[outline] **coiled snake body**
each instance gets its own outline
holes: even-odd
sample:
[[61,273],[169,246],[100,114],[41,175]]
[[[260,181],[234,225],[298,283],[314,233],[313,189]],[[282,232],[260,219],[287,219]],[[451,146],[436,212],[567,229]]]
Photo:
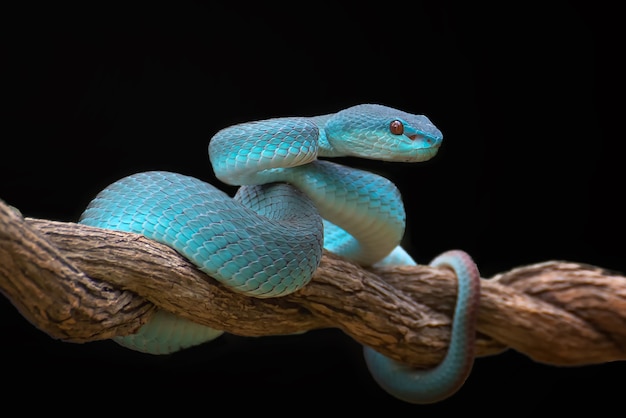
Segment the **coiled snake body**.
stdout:
[[[363,104],[324,116],[277,118],[235,125],[219,131],[209,142],[209,156],[216,177],[228,184],[241,186],[233,198],[208,183],[176,173],[157,171],[134,174],[112,184],[99,193],[81,216],[80,223],[105,228],[134,232],[171,246],[208,274],[235,291],[259,298],[283,296],[299,289],[307,284],[320,262],[324,248],[364,265],[381,264],[416,264],[399,245],[405,229],[405,213],[400,193],[389,180],[369,172],[344,166],[318,157],[352,156],[389,161],[416,162],[428,160],[436,154],[443,135],[426,117],[375,104]],[[474,322],[479,290],[478,271],[469,257],[461,251],[450,251],[436,258],[431,264],[450,266],[458,275],[459,287],[451,343],[444,362],[432,370],[414,370],[365,347],[365,358],[374,379],[390,394],[408,402],[419,403],[433,402],[451,395],[464,383],[473,363]],[[136,335],[116,338],[118,343],[135,350],[156,354],[169,353],[214,339],[223,332],[159,311]]]

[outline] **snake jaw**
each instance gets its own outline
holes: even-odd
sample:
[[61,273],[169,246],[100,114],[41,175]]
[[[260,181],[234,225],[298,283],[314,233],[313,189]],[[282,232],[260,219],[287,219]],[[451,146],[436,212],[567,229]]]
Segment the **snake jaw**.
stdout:
[[343,138],[340,146],[334,148],[344,156],[356,157],[373,160],[392,162],[421,162],[426,161],[434,157],[437,153],[441,144],[441,139],[434,141],[431,139],[423,136],[417,135],[413,137],[403,135],[392,138],[388,136],[384,136],[373,134],[371,139],[367,140],[350,138]]
[[412,162],[422,162],[427,161],[433,158],[437,153],[439,148],[439,144],[435,146],[427,147],[423,148],[419,148],[415,149],[412,155],[407,157],[405,160],[397,160],[395,161]]

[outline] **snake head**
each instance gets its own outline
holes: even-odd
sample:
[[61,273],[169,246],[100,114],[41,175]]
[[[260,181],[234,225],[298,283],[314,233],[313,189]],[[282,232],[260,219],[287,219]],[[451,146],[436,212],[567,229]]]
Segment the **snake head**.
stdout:
[[443,135],[426,116],[412,114],[386,106],[375,104],[362,104],[339,111],[327,120],[324,129],[327,141],[337,155],[357,157],[387,161],[406,162],[418,162],[428,160],[435,156],[442,141]]

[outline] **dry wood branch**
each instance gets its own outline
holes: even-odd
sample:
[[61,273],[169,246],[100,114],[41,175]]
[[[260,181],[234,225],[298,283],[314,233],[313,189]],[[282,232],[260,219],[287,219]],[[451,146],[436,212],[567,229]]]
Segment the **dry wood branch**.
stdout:
[[[449,271],[426,266],[365,269],[327,253],[310,284],[300,291],[286,297],[260,300],[233,293],[202,273],[172,249],[135,234],[110,231],[69,223],[23,218],[0,201],[0,290],[35,326],[52,336],[66,341],[85,342],[131,333],[150,316],[156,306],[200,323],[235,334],[254,336],[282,334],[327,327],[338,327],[361,343],[375,347],[385,354],[418,366],[431,366],[440,361],[447,348],[451,315],[456,295],[456,280]],[[479,355],[493,355],[510,347],[538,361],[558,365],[580,365],[626,359],[626,277],[596,267],[568,262],[550,261],[515,269],[483,281],[477,351]]]

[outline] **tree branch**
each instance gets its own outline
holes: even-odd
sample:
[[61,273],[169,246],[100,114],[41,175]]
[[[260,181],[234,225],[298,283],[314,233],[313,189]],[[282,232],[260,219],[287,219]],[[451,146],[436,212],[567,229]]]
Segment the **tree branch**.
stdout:
[[[31,323],[54,338],[72,342],[89,342],[132,333],[149,318],[157,307],[206,325],[239,335],[256,336],[286,334],[319,328],[338,327],[360,343],[374,347],[385,354],[414,365],[427,367],[439,363],[445,354],[450,335],[450,322],[456,295],[456,279],[450,271],[423,266],[406,266],[366,269],[326,252],[313,280],[302,290],[283,298],[257,299],[234,293],[203,273],[172,249],[136,234],[105,230],[77,224],[25,218],[0,201],[0,290]],[[518,268],[483,281],[478,328],[477,353],[481,356],[497,354],[511,347],[537,361],[558,365],[581,365],[626,359],[626,277],[592,266],[571,262],[550,261]]]

